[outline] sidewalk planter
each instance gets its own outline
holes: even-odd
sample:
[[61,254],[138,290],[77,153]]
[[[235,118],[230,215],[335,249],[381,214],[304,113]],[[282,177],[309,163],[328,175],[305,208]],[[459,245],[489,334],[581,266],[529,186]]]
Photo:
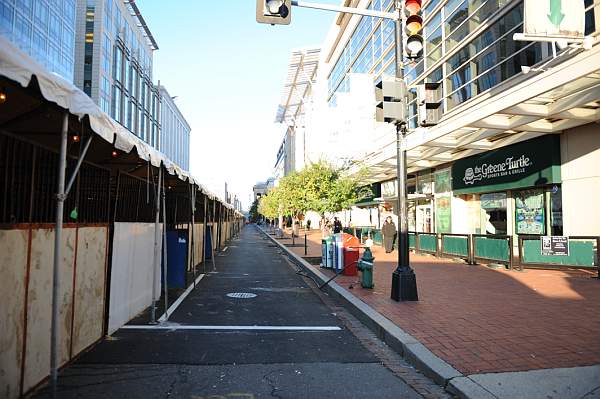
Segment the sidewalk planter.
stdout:
[[519,236],[519,262],[524,266],[534,268],[545,268],[554,266],[559,267],[565,267],[598,268],[600,271],[600,265],[598,253],[600,246],[600,237],[586,236],[575,236],[569,237],[569,255],[561,256],[554,255],[552,256],[541,254],[541,236]]
[[373,242],[378,245],[383,245],[383,239],[381,231],[377,229],[376,229],[371,230],[371,231]]
[[[438,251],[438,243],[437,234],[433,233],[417,233],[418,252],[425,253],[437,255]],[[410,239],[409,241],[409,248],[410,246]]]
[[473,262],[480,261],[495,262],[505,264],[509,269],[513,269],[512,252],[512,236],[500,235],[473,235]]
[[441,234],[441,241],[440,256],[459,258],[464,259],[471,263],[470,252],[470,239],[469,235],[451,234]]

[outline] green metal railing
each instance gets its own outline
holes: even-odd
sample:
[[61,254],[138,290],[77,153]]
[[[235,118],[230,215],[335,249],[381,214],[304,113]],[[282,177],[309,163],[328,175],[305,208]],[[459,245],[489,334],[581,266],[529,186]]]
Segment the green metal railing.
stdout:
[[505,264],[509,269],[513,269],[513,255],[512,257],[513,240],[512,236],[504,235],[472,235],[472,255],[471,259],[473,263],[480,261],[485,261]]
[[425,253],[437,255],[438,253],[438,238],[437,234],[433,233],[418,233],[416,241],[417,245],[417,250],[422,253]]
[[596,268],[600,270],[600,263],[598,253],[600,246],[600,237],[592,236],[569,236],[569,242],[568,255],[542,255],[541,246],[541,236],[519,236],[519,263],[530,268],[566,267],[589,268]]
[[[478,262],[497,263],[505,265],[508,269],[521,271],[525,268],[558,268],[563,267],[586,268],[596,268],[600,278],[600,237],[594,236],[569,236],[569,254],[565,256],[552,255],[554,256],[542,255],[541,248],[541,236],[518,236],[518,256],[513,254],[513,236],[505,235],[459,234],[444,233],[440,234],[409,231],[408,235],[409,249],[417,253],[425,253],[437,256],[463,259],[470,264],[474,264]],[[343,230],[360,238],[362,242],[368,237],[372,238],[374,243],[378,245],[383,245],[381,230],[371,227],[354,227]]]
[[472,249],[471,240],[471,236],[467,234],[452,234],[444,233],[440,235],[441,244],[439,254],[441,257],[450,257],[464,259],[470,264],[472,263],[471,255]]

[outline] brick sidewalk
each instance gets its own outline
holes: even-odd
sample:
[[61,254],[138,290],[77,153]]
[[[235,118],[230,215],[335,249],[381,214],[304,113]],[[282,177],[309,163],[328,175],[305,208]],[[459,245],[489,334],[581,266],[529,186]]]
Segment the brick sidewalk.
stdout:
[[[397,253],[386,254],[381,247],[375,246],[374,290],[363,289],[356,283],[350,292],[416,338],[435,354],[466,375],[484,373],[582,366],[600,364],[600,280],[589,278],[596,273],[581,271],[528,270],[521,272],[491,269],[485,266],[473,266],[433,257],[411,254],[411,265],[416,272],[420,301],[413,303],[398,303],[390,299],[391,275],[396,266]],[[308,236],[309,246],[308,256],[321,256],[321,232],[313,230]],[[346,289],[359,277],[339,276],[335,280]],[[304,247],[288,248],[299,255],[304,256]],[[304,231],[301,230],[297,244],[304,242]],[[292,242],[288,239],[281,242],[287,244]]]

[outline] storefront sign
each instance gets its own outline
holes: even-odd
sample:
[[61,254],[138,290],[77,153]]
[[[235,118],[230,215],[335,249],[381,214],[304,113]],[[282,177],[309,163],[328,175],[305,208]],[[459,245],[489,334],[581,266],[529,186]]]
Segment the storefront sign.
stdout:
[[391,181],[386,181],[381,183],[381,193],[382,197],[386,198],[395,197],[396,195],[396,180],[389,180]]
[[479,155],[458,160],[452,166],[452,179],[453,191],[458,194],[492,191],[539,186],[560,182],[560,154],[559,137],[554,135],[547,135],[542,137],[490,151]]
[[436,207],[435,211],[436,225],[436,231],[439,233],[451,233],[451,196],[438,196],[435,200]]
[[558,255],[559,256],[569,256],[569,238],[565,236],[542,236],[541,239],[541,255],[546,256]]

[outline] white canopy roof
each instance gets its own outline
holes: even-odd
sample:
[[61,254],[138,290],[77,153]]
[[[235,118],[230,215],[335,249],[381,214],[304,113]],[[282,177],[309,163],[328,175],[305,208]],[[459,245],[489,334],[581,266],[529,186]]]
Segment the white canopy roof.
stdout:
[[[91,126],[94,133],[121,151],[129,153],[135,148],[139,157],[157,168],[162,164],[171,175],[175,175],[181,180],[196,184],[203,193],[213,200],[220,198],[200,184],[189,172],[182,169],[163,154],[139,138],[115,121],[98,107],[91,98],[73,84],[57,74],[48,72],[45,68],[15,46],[4,37],[0,36],[0,75],[18,83],[24,88],[28,87],[34,75],[36,77],[42,96],[47,100],[67,110],[81,120],[87,115]],[[233,209],[231,205],[221,200],[226,207]]]

